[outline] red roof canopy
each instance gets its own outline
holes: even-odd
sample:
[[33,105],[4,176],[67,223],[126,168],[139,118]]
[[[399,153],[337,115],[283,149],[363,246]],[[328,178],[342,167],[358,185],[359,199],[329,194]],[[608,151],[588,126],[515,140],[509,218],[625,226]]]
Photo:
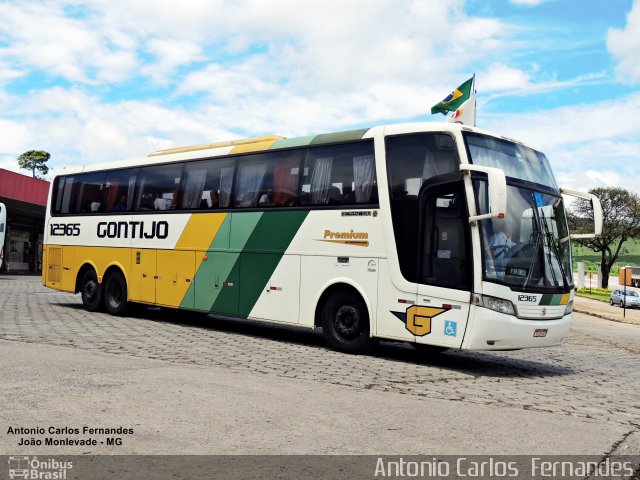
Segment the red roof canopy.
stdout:
[[0,169],[0,197],[3,197],[37,205],[46,206],[47,202],[49,187],[49,182],[47,181],[34,178],[4,169]]

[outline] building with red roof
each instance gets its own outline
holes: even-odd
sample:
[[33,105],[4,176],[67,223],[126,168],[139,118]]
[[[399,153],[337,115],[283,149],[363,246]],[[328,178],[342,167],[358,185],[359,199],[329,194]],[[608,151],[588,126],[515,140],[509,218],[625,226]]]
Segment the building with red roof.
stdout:
[[4,204],[7,211],[7,224],[4,248],[4,260],[1,267],[5,271],[19,271],[36,272],[41,270],[42,258],[42,248],[47,200],[50,182],[0,168],[0,203]]

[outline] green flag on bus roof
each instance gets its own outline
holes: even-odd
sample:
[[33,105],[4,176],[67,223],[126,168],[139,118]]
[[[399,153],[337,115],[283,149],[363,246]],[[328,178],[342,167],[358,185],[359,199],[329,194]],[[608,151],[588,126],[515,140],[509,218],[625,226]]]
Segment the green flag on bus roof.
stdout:
[[431,114],[441,113],[447,115],[450,111],[454,111],[468,99],[471,97],[474,76],[455,89],[441,101],[431,108]]

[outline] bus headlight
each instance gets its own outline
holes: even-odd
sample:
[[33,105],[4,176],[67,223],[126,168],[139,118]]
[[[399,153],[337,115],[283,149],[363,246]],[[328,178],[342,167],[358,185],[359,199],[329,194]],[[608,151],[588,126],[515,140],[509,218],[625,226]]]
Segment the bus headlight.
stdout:
[[515,315],[515,308],[512,302],[508,300],[482,295],[482,305],[486,308],[502,313],[510,315]]
[[564,315],[568,315],[568,314],[572,313],[573,309],[573,300],[569,301],[565,309],[564,314]]

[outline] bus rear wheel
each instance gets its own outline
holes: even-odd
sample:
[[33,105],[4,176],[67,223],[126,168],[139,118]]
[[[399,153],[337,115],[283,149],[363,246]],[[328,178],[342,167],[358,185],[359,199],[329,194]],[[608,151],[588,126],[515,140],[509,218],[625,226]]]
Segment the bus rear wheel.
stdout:
[[362,353],[371,348],[375,342],[370,336],[369,319],[367,309],[361,298],[356,294],[346,291],[340,291],[331,295],[323,305],[321,313],[321,322],[323,334],[330,346],[339,351],[350,353]]
[[99,310],[102,305],[102,287],[98,281],[96,273],[93,269],[89,269],[83,274],[81,281],[81,295],[83,306],[89,311],[94,312]]
[[110,274],[105,283],[105,305],[106,309],[110,314],[120,316],[124,314],[128,307],[127,294],[127,286],[124,276],[119,272],[115,272]]

